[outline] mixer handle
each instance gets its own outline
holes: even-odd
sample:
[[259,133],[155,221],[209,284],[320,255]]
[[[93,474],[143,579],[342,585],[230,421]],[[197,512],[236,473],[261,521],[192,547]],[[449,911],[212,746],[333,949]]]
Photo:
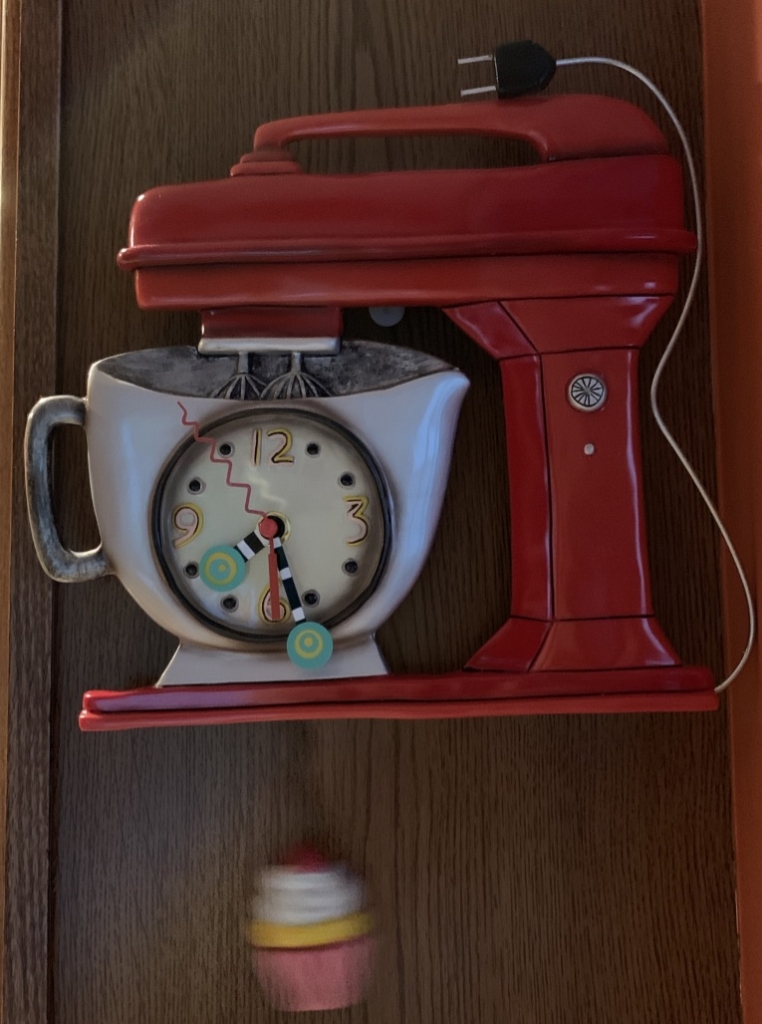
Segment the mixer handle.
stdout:
[[28,419],[25,440],[25,457],[27,500],[31,529],[38,558],[47,574],[58,582],[74,582],[90,580],[113,572],[101,545],[92,551],[76,552],[68,549],[62,544],[55,522],[51,497],[49,458],[51,437],[56,426],[63,424],[85,425],[86,405],[82,399],[69,396],[55,396],[40,400],[33,408]]
[[549,97],[533,97],[510,101],[501,100],[403,108],[370,109],[303,116],[274,121],[260,125],[254,136],[252,159],[290,159],[285,146],[298,140],[324,138],[415,135],[482,135],[524,140],[533,146],[544,161],[583,157],[667,152],[666,142],[660,130],[643,111],[628,102],[600,95],[569,94]]

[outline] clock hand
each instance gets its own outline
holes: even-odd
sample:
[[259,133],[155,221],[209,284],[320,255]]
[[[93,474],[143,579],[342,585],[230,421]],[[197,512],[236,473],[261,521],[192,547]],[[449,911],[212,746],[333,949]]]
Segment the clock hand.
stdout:
[[247,561],[269,544],[268,562],[269,566],[271,619],[280,621],[279,580],[282,584],[295,624],[288,634],[287,653],[292,662],[302,669],[315,670],[322,668],[333,655],[333,640],[328,629],[320,623],[307,620],[281,538],[285,526],[278,518],[264,515],[253,532],[236,545],[235,549]]
[[[259,532],[270,542],[270,570],[272,582],[273,562],[276,564],[278,576],[283,585],[295,624],[288,634],[287,651],[292,662],[300,668],[314,670],[322,668],[331,658],[333,651],[333,640],[327,628],[321,624],[313,621],[308,622],[298,593],[280,535],[279,524],[272,519],[264,518],[259,525]],[[271,581],[271,607],[272,603],[273,585]]]
[[282,584],[295,624],[289,633],[287,644],[288,655],[292,662],[300,668],[314,670],[321,668],[330,660],[333,652],[333,640],[329,631],[320,623],[306,621],[306,617],[280,535],[284,528],[283,523],[274,517],[263,516],[256,528],[232,549],[243,559],[248,561],[269,545],[268,563],[269,567],[271,616],[274,622],[280,620],[279,580]]
[[269,574],[270,604],[270,616],[273,622],[280,621],[280,604],[279,569],[275,544],[278,532],[278,524],[273,518],[263,517],[258,526],[259,535],[269,542],[268,566]]
[[269,563],[270,567],[271,612],[275,619],[275,606],[273,602],[273,594],[278,607],[277,619],[279,619],[278,578],[282,583],[295,623],[303,622],[306,618],[280,536],[280,525],[276,519],[265,517],[259,524],[260,534],[269,541],[270,547]]
[[199,564],[199,574],[202,581],[212,589],[224,592],[235,588],[241,584],[245,577],[247,563],[268,544],[260,529],[263,523],[275,523],[275,529],[279,529],[279,523],[263,515],[257,527],[243,539],[233,546],[224,544],[212,547],[204,555]]
[[239,552],[246,562],[250,561],[257,554],[266,547],[266,540],[260,529],[261,524],[266,520],[263,518],[258,526],[235,545],[235,549]]
[[268,558],[269,583],[270,591],[270,614],[272,621],[280,621],[281,615],[279,580],[278,566],[277,561],[277,555],[273,540],[271,540]]
[[291,607],[293,618],[296,623],[303,622],[306,618],[285,552],[283,545],[278,536],[273,541],[277,560],[280,578],[283,584],[287,599]]
[[269,568],[271,617],[273,621],[280,621],[279,579],[282,583],[295,622],[305,621],[305,615],[282,542],[279,535],[283,529],[283,523],[274,517],[263,516],[254,530],[234,547],[247,562],[254,557],[268,544],[270,549],[268,559]]

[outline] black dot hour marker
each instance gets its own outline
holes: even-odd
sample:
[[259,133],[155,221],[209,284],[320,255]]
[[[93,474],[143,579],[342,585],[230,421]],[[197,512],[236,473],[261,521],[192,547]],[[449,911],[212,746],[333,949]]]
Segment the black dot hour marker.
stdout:
[[320,600],[320,596],[318,592],[314,590],[309,590],[303,594],[302,599],[303,603],[311,607],[314,607],[318,605]]
[[353,575],[357,573],[359,567],[358,564],[355,560],[352,559],[345,561],[342,567],[344,572],[349,575]]
[[310,456],[315,456],[319,455],[320,451],[320,445],[316,443],[312,442],[306,445],[306,453]]
[[197,577],[198,573],[198,565],[194,562],[190,562],[184,567],[184,571],[187,576],[191,578]]
[[233,596],[228,596],[223,598],[221,602],[222,607],[227,611],[231,612],[236,610],[238,606],[238,599]]
[[345,473],[341,475],[339,482],[342,486],[347,487],[352,487],[355,482],[355,478],[353,474],[349,473]]
[[232,455],[234,451],[234,446],[228,442],[224,442],[219,446],[218,450],[219,454],[223,457],[228,457]]
[[204,482],[198,478],[192,478],[188,484],[188,490],[193,493],[200,493],[204,488]]

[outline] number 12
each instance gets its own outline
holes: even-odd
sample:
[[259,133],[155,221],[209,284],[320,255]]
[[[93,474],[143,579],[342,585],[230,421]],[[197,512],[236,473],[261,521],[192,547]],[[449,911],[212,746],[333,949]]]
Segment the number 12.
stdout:
[[[282,442],[276,450],[270,454],[268,460],[270,464],[288,464],[294,462],[294,457],[289,454],[293,443],[293,438],[291,432],[284,428],[267,430],[267,438],[276,437],[282,438]],[[254,428],[252,436],[251,463],[255,466],[260,465],[262,456],[263,432],[261,428]]]

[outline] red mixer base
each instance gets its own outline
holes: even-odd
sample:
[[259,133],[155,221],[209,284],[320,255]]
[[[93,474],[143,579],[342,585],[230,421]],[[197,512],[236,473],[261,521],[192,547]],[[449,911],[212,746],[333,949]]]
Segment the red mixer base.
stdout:
[[90,691],[85,694],[79,721],[82,731],[116,731],[141,728],[289,720],[334,719],[429,719],[554,714],[715,711],[719,704],[710,670],[701,667],[673,666],[668,667],[599,671],[515,673],[464,670],[443,675],[395,675],[328,681],[150,688],[127,691]]

